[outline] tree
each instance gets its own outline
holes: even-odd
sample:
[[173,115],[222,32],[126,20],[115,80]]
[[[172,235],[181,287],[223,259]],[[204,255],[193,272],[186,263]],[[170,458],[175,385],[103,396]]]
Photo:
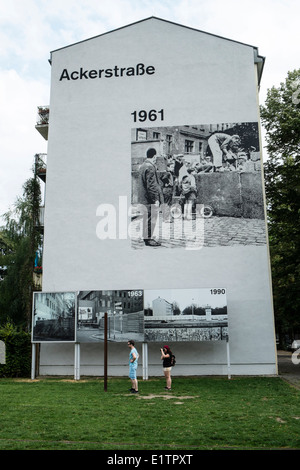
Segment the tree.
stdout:
[[34,177],[27,180],[23,186],[23,197],[18,197],[12,211],[10,211],[3,215],[5,223],[5,226],[0,229],[0,272],[1,276],[0,285],[0,324],[11,322],[26,329],[30,329],[31,312],[32,292],[34,288],[33,281],[33,271],[35,254],[41,242],[41,235],[37,229],[39,212],[39,208],[41,204],[41,196],[40,185],[35,175]]
[[300,69],[288,73],[286,81],[281,83],[278,88],[273,87],[268,90],[265,105],[261,107],[261,115],[262,123],[266,131],[266,137],[268,157],[272,160],[283,160],[287,157],[291,157],[299,160],[300,128]]
[[174,315],[180,315],[181,312],[180,307],[177,301],[175,299],[172,303],[173,316]]
[[285,340],[287,336],[291,338],[300,333],[300,320],[299,311],[300,307],[299,290],[299,261],[300,255],[299,251],[300,179],[300,69],[288,73],[286,81],[277,88],[273,87],[268,91],[265,105],[261,107],[261,114],[262,124],[266,130],[266,136],[268,159],[264,166],[268,219],[269,238],[271,262],[274,305],[276,328],[280,340],[281,346],[285,346]]

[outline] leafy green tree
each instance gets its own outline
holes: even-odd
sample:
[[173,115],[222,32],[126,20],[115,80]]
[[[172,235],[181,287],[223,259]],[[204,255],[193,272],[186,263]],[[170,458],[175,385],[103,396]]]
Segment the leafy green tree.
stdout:
[[9,322],[29,330],[30,328],[32,293],[34,287],[33,282],[33,272],[35,253],[41,242],[41,235],[37,229],[39,213],[39,208],[41,204],[41,194],[39,182],[35,176],[26,181],[23,187],[23,196],[17,198],[14,208],[10,211],[3,215],[5,224],[0,230],[0,304],[0,325]]
[[299,250],[300,180],[300,69],[288,73],[286,80],[278,88],[272,87],[268,91],[265,103],[261,108],[261,114],[262,124],[266,131],[266,136],[268,159],[264,166],[268,217],[268,225],[273,287],[273,292],[276,328],[281,344],[284,348],[287,336],[292,339],[300,333],[299,264],[300,254]]

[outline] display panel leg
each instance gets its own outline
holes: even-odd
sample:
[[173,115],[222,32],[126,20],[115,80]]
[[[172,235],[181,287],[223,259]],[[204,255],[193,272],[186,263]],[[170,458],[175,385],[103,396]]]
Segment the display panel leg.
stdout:
[[143,358],[143,380],[148,380],[148,343],[144,343],[142,344]]
[[74,380],[80,380],[80,343],[75,343],[74,356]]
[[231,379],[230,361],[230,351],[229,344],[229,340],[228,337],[226,341],[227,353],[227,363],[228,375],[228,379]]
[[31,379],[34,380],[35,378],[36,360],[36,344],[34,343],[32,343],[32,353],[31,370]]

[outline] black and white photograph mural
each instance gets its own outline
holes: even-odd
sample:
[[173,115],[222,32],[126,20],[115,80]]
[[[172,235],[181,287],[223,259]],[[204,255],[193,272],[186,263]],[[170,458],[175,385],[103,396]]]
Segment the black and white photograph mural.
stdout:
[[159,342],[182,341],[213,341],[226,340],[228,337],[228,318],[226,292],[225,288],[202,288],[198,289],[170,289],[144,290],[145,322],[145,341],[148,342],[154,341]]
[[107,312],[107,342],[127,342],[129,338],[139,342],[185,341],[208,341],[223,340],[228,338],[228,318],[226,292],[225,288],[201,288],[197,289],[168,289],[146,290],[110,290],[82,291],[75,293],[50,293],[34,292],[33,311],[32,342],[75,342],[80,343],[103,342],[105,337],[105,326],[104,317]]
[[110,342],[125,342],[129,339],[133,339],[140,342],[144,341],[144,317],[143,290],[99,290],[95,291],[79,291],[78,296],[77,340],[77,342],[103,342],[105,335],[105,325],[104,318],[106,312],[107,314],[107,340]]
[[32,342],[74,342],[76,339],[76,294],[71,292],[52,292],[54,293],[38,292],[33,293],[33,309],[32,332]]
[[265,245],[266,241],[258,123],[253,121],[244,123],[231,123],[161,127],[135,128],[131,130],[132,202],[131,246],[135,249],[141,249],[146,247],[200,249],[204,246]]

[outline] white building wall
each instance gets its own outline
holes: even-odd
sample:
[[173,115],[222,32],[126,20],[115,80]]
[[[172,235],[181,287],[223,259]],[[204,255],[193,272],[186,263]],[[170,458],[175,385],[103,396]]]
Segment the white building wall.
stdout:
[[[43,291],[68,291],[108,289],[172,289],[224,286],[227,292],[229,331],[232,373],[245,374],[276,374],[276,361],[268,250],[267,244],[205,247],[198,250],[133,250],[129,236],[119,237],[119,196],[126,197],[129,207],[131,198],[131,131],[133,127],[151,126],[151,122],[134,123],[132,113],[139,110],[164,109],[163,126],[249,122],[259,121],[256,70],[253,47],[152,18],[115,31],[56,51],[52,52],[50,117],[48,149],[43,270]],[[174,374],[222,374],[226,368],[226,348],[224,343],[178,344],[172,346],[179,358]],[[72,373],[73,345],[61,345],[46,344],[41,346],[40,373],[45,374]],[[141,63],[155,68],[155,73],[131,77],[61,79],[63,71],[81,71],[134,66]],[[96,231],[100,218],[96,210],[103,203],[115,205],[117,217],[117,239],[99,240]],[[86,344],[81,347],[81,365],[83,374],[100,375],[103,358],[102,345]],[[125,374],[127,365],[127,345],[110,344],[109,375]],[[149,372],[154,375],[160,372],[160,361],[157,355],[157,345],[149,344]]]

